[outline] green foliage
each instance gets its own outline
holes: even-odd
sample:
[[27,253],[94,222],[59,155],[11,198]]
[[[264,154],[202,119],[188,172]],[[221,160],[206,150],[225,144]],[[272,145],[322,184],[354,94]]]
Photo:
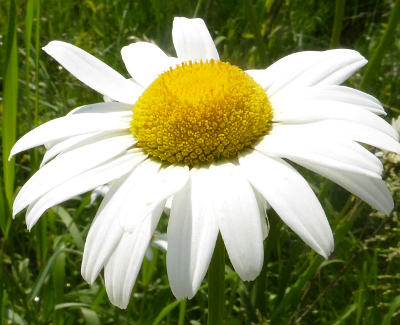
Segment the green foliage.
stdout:
[[[300,0],[188,1],[72,0],[66,1],[11,0],[0,2],[0,58],[1,74],[0,85],[3,159],[0,198],[0,316],[2,324],[206,324],[208,292],[206,280],[192,301],[177,302],[169,289],[164,253],[155,251],[152,262],[145,260],[127,310],[120,310],[109,303],[101,276],[91,287],[80,276],[81,254],[88,229],[99,203],[90,204],[89,194],[69,201],[47,212],[29,234],[21,214],[11,223],[10,205],[15,192],[36,171],[43,149],[33,150],[16,156],[15,166],[7,161],[9,151],[15,140],[38,124],[63,115],[79,105],[101,101],[101,96],[89,90],[39,49],[53,39],[64,40],[83,48],[127,76],[119,52],[122,46],[139,39],[153,40],[168,53],[174,54],[171,37],[173,16],[201,17],[205,20],[215,40],[221,57],[243,68],[264,68],[279,58],[296,51],[328,49],[331,45],[356,49],[368,58],[373,58],[373,77],[365,77],[372,93],[381,100],[390,118],[400,114],[399,73],[400,52],[399,25],[389,25],[389,18],[399,0],[336,1],[345,4],[342,19],[335,24],[335,1]],[[312,185],[323,205],[334,231],[336,249],[328,262],[316,255],[270,211],[271,231],[265,245],[265,265],[259,278],[253,282],[242,282],[227,263],[225,277],[225,324],[400,324],[400,247],[400,219],[398,203],[400,199],[400,166],[385,161],[385,177],[395,198],[396,208],[389,218],[374,211],[335,185],[307,171],[301,170]],[[350,85],[358,87],[365,69],[348,81]],[[165,229],[167,220],[163,217],[160,230]],[[376,53],[384,41],[385,51]]]

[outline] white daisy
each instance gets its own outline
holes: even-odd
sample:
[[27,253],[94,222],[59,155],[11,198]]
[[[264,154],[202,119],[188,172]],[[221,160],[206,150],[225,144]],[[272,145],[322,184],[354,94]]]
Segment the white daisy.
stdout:
[[333,250],[333,236],[323,209],[307,182],[286,160],[299,164],[330,179],[356,195],[376,209],[389,214],[393,207],[393,199],[381,178],[382,163],[358,142],[399,153],[398,133],[378,115],[385,115],[380,102],[368,94],[339,85],[367,62],[358,52],[344,49],[300,52],[285,57],[266,69],[245,71],[222,61],[202,19],[175,18],[172,33],[177,58],[169,57],[153,43],[140,42],[124,47],[121,52],[126,67],[133,79],[127,79],[88,53],[70,44],[58,41],[51,42],[43,49],[81,81],[113,101],[78,107],[66,116],[47,122],[28,133],[15,144],[11,155],[44,144],[47,148],[42,166],[20,190],[14,202],[14,215],[28,207],[25,219],[30,230],[45,210],[59,203],[104,184],[110,184],[110,188],[101,204],[87,236],[82,265],[82,276],[92,284],[104,266],[106,290],[112,303],[122,308],[126,307],[144,256],[168,198],[172,198],[168,228],[167,270],[172,291],[178,299],[194,297],[206,273],[220,231],[232,265],[243,280],[254,280],[260,272],[263,262],[263,241],[268,231],[266,219],[266,201],[286,224],[314,250],[326,258]]

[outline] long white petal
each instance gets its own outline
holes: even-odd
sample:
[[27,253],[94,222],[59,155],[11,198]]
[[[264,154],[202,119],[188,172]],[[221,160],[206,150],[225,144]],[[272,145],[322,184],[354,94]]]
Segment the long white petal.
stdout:
[[[300,86],[295,88],[291,88],[281,91],[270,99],[272,107],[276,108],[280,104],[296,103],[298,101],[312,100],[333,102],[338,105],[342,105],[350,110],[355,107],[370,111],[379,115],[386,115],[386,114],[381,104],[377,99],[370,95],[350,87],[335,85],[316,85],[318,86],[304,87]],[[297,105],[293,106],[297,108]]]
[[128,177],[122,177],[113,182],[109,190],[103,200],[90,227],[85,243],[81,271],[82,276],[88,283],[92,284],[119,242],[123,234],[123,230],[117,217],[116,217],[119,210],[119,207],[125,203],[124,197],[125,199],[123,186],[127,181]]
[[327,137],[318,137],[305,136],[301,134],[292,135],[292,134],[285,136],[273,136],[275,135],[266,136],[260,143],[255,146],[256,149],[270,156],[280,157],[290,159],[294,159],[298,158],[311,162],[315,162],[323,166],[343,170],[380,179],[383,168],[382,164],[377,157],[364,148],[359,144],[349,140],[339,139],[335,139]]
[[117,101],[129,104],[134,104],[142,91],[141,87],[129,80],[125,78],[116,71],[95,57],[81,49],[71,44],[59,41],[52,41],[42,49],[60,63],[66,69],[78,79],[96,91]]
[[172,34],[174,46],[179,59],[186,60],[207,60],[214,59],[219,60],[219,55],[209,32],[203,20],[199,18],[190,19],[182,17],[175,17],[173,24]]
[[400,143],[392,137],[372,127],[362,125],[351,121],[331,120],[325,120],[310,123],[298,124],[288,124],[274,125],[274,127],[270,134],[281,136],[291,134],[294,136],[301,135],[313,137],[333,137],[339,139],[352,140],[374,146],[383,150],[394,152],[400,154]]
[[217,165],[212,165],[209,181],[214,196],[213,205],[214,213],[217,217],[218,225],[230,259],[235,270],[243,280],[254,280],[261,270],[263,263],[263,232],[258,204],[253,190],[240,168],[230,163],[222,163]]
[[307,100],[301,100],[293,96],[289,96],[293,99],[278,104],[274,104],[274,113],[273,122],[291,123],[304,123],[330,119],[350,121],[363,125],[374,128],[392,137],[393,139],[398,140],[399,136],[397,131],[387,122],[383,119],[370,111],[358,107],[324,99],[322,100],[311,99]]
[[118,245],[105,266],[105,284],[108,296],[113,304],[125,310],[129,302],[131,293],[133,288],[145,254],[153,234],[163,210],[163,204],[152,211],[152,214],[146,218],[139,224],[135,228],[132,233],[126,232],[123,235]]
[[214,249],[218,233],[217,221],[211,203],[213,198],[210,192],[210,185],[207,178],[207,170],[194,168],[191,171],[191,179],[180,192],[174,195],[168,225],[168,232],[167,269],[171,290],[177,299],[182,299],[187,297],[190,299],[195,295],[207,271]]
[[15,215],[42,195],[58,185],[77,175],[98,165],[118,155],[130,147],[135,143],[131,135],[124,135],[102,140],[92,144],[88,144],[60,155],[37,171],[25,184],[21,189],[14,200],[13,213]]
[[267,92],[267,94],[271,97],[288,87],[298,86],[303,87],[319,85],[337,85],[344,81],[367,62],[357,51],[342,49],[337,49],[320,52],[309,51],[294,53],[279,60],[263,71],[257,70],[251,70],[247,71]]
[[[99,140],[99,137],[105,138],[112,137],[114,130],[109,132],[97,132],[79,135],[70,137],[63,140],[58,141],[51,145],[45,153],[42,160],[40,167],[44,165],[50,160],[56,156],[61,153],[78,147],[84,144],[90,143],[93,141]],[[120,131],[115,131],[118,132]]]
[[103,103],[98,103],[80,106],[70,111],[67,115],[75,114],[90,113],[120,113],[122,117],[123,116],[127,116],[133,108],[133,105],[129,104],[126,104],[118,102],[105,102]]
[[146,158],[146,155],[137,150],[131,150],[131,151],[104,164],[89,170],[70,179],[64,183],[54,188],[42,196],[29,207],[26,214],[26,221],[28,229],[31,229],[43,213],[48,209],[53,206],[80,194],[84,193],[99,186],[110,182],[126,174],[134,168],[138,164]]
[[285,223],[295,232],[312,248],[321,255],[327,258],[333,249],[333,235],[324,212],[317,198],[304,178],[295,170],[281,159],[264,156],[258,152],[252,151],[239,157],[240,166],[243,168],[252,184],[264,197]]
[[253,188],[254,193],[257,201],[260,214],[261,225],[262,229],[263,237],[264,241],[266,239],[269,233],[269,223],[268,219],[267,212],[268,205],[265,199],[258,191]]
[[161,168],[159,163],[148,159],[137,167],[130,176],[130,180],[125,191],[125,199],[130,202],[122,206],[119,215],[119,221],[125,231],[132,232],[137,225],[145,217],[150,214],[153,209],[157,207],[159,203],[163,201],[181,189],[189,179],[189,172],[188,167],[181,167],[172,165],[166,168]]
[[312,163],[303,159],[291,159],[295,162],[331,180],[351,192],[376,209],[388,215],[393,210],[394,204],[392,196],[385,183],[385,182],[380,179],[373,178],[345,171],[328,168],[317,163],[313,162]]
[[43,124],[29,132],[19,139],[13,147],[10,154],[11,157],[25,150],[57,140],[72,136],[96,132],[107,131],[126,130],[130,128],[131,117],[122,117],[118,114],[110,113],[85,113],[70,115],[52,120]]
[[[132,117],[132,110],[133,106],[129,104],[125,104],[118,102],[104,102],[102,103],[98,103],[80,106],[70,111],[67,115],[87,113],[112,113],[112,115],[105,115],[108,116],[112,116],[116,118],[120,117],[125,120]],[[63,139],[59,140],[55,140],[49,141],[44,143],[46,149],[50,149],[54,146],[65,140]],[[46,159],[42,159],[45,161],[41,163],[44,164]],[[93,115],[96,117],[97,115]]]
[[[326,85],[336,85],[340,84],[346,80],[356,71],[367,63],[367,60],[356,51],[343,49],[336,49],[320,52],[318,59],[299,74],[288,78],[284,82],[281,78],[280,82],[276,82],[267,90],[273,93],[284,87],[303,86]],[[298,69],[303,69],[300,65]]]
[[249,70],[246,71],[251,77],[265,89],[269,89],[273,84],[283,79],[290,80],[297,75],[299,75],[311,67],[316,62],[320,60],[323,52],[315,51],[304,51],[291,54],[280,59],[265,69]]
[[[98,218],[107,220],[111,217],[117,225],[116,228],[122,231],[117,233],[107,245],[103,245],[100,238],[95,234],[96,228],[97,216],[92,227],[88,235],[88,239],[89,245],[85,246],[84,259],[82,266],[82,274],[88,282],[93,282],[101,269],[118,242],[117,235],[121,235],[124,231],[129,233],[133,233],[140,223],[164,206],[167,197],[180,190],[185,184],[189,176],[187,168],[173,166],[160,169],[160,164],[148,159],[141,163],[118,187],[112,194],[107,193],[103,207],[99,209]],[[142,185],[143,192],[139,192],[141,188],[138,184]],[[97,251],[102,252],[99,258]],[[147,179],[149,183],[141,182]]]
[[178,63],[178,59],[169,57],[156,45],[152,43],[142,42],[138,42],[129,45],[122,48],[121,54],[126,67],[131,76],[141,85],[145,88],[151,84],[158,76],[160,74],[168,70],[173,65]]

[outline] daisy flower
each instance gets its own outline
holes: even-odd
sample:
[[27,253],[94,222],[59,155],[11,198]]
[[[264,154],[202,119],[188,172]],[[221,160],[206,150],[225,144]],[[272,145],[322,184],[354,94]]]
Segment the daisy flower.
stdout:
[[132,79],[126,78],[93,56],[70,44],[54,40],[42,49],[78,79],[113,101],[77,107],[66,116],[45,123],[22,137],[13,147],[11,155],[44,144],[47,148],[41,168],[29,179],[16,196],[13,208],[14,215],[27,207],[26,222],[30,230],[47,208],[108,183],[110,187],[97,212],[86,239],[81,272],[86,282],[93,283],[103,268],[107,293],[112,303],[122,308],[126,308],[143,259],[167,200],[172,198],[167,233],[167,269],[172,293],[179,299],[195,295],[207,271],[217,238],[220,232],[233,268],[243,280],[255,280],[263,265],[263,241],[267,235],[266,204],[272,207],[284,222],[307,244],[326,259],[334,248],[333,235],[324,211],[308,183],[289,163],[295,163],[322,175],[355,194],[374,208],[389,215],[393,207],[392,197],[381,177],[382,167],[381,161],[360,143],[399,153],[398,133],[378,115],[386,115],[379,101],[367,94],[340,84],[368,62],[358,52],[345,49],[300,52],[284,57],[266,69],[245,71],[219,59],[217,50],[202,19],[174,18],[172,34],[177,57],[169,57],[153,43],[140,42],[128,45],[121,50],[122,58]]

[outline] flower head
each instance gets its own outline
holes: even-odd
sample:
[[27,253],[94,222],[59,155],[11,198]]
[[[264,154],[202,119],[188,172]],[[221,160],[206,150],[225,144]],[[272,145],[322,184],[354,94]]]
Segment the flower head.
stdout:
[[219,232],[222,237],[233,267],[243,280],[253,280],[261,270],[263,262],[263,241],[268,232],[266,204],[270,205],[288,226],[319,254],[327,258],[333,249],[333,235],[323,209],[308,183],[288,162],[294,162],[326,177],[358,196],[375,208],[389,215],[393,207],[392,197],[381,177],[382,163],[359,143],[364,143],[389,151],[400,153],[397,132],[379,116],[385,114],[379,101],[368,94],[339,85],[367,62],[358,52],[350,50],[309,51],[296,53],[283,58],[264,70],[243,70],[219,60],[218,52],[202,19],[175,18],[172,32],[177,58],[170,57],[154,44],[141,42],[124,47],[121,52],[125,64],[133,79],[127,79],[94,57],[73,45],[58,41],[51,42],[43,49],[80,80],[113,101],[78,107],[66,116],[48,122],[31,131],[16,143],[11,154],[44,144],[47,148],[41,167],[21,189],[14,202],[14,215],[27,207],[26,220],[29,230],[47,209],[70,198],[105,184],[110,185],[87,235],[82,265],[82,275],[91,284],[104,267],[106,289],[112,303],[122,308],[126,307],[144,256],[155,231],[167,200],[172,198],[168,228],[167,270],[172,291],[178,299],[194,296],[206,274]]

